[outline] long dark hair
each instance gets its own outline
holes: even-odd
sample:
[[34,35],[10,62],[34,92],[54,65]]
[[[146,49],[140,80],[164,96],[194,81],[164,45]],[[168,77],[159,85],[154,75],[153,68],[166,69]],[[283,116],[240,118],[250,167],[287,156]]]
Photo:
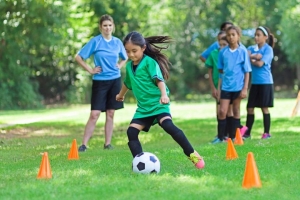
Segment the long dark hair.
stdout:
[[144,52],[145,55],[147,55],[152,58],[158,63],[165,81],[169,78],[169,69],[171,64],[166,56],[162,52],[161,54],[161,50],[166,49],[169,47],[167,46],[157,46],[157,44],[167,44],[171,42],[172,42],[172,38],[168,36],[152,36],[144,38],[140,33],[133,31],[135,32],[131,32],[124,38],[123,42],[124,46],[125,46],[127,42],[130,42],[141,47],[142,48],[146,46],[146,48]]
[[[275,45],[275,39],[274,35],[273,35],[268,27],[264,26],[261,26],[259,27],[255,30],[259,30],[262,31],[265,36],[268,36],[267,42],[273,49]],[[265,33],[263,29],[265,29],[267,32],[267,34]]]

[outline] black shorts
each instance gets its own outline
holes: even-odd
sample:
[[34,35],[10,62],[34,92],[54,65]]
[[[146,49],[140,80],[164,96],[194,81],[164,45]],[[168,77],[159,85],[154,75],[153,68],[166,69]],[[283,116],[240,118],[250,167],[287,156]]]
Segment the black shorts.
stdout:
[[137,124],[142,125],[144,126],[143,131],[148,132],[150,130],[151,126],[157,123],[159,124],[160,119],[164,118],[162,117],[170,116],[172,118],[170,113],[162,113],[160,114],[148,117],[143,118],[139,118],[133,119],[132,120],[130,123],[130,124],[134,123]]
[[115,110],[123,108],[123,102],[116,101],[116,95],[120,92],[121,86],[121,78],[116,78],[118,79],[110,80],[93,80],[92,87],[91,108],[91,110],[99,110],[103,112],[107,110],[111,109]]
[[239,98],[241,91],[233,92],[221,90],[221,97],[219,98],[224,99],[230,100],[230,104],[232,104],[232,103],[235,99]]
[[269,107],[273,107],[274,95],[274,93],[273,84],[252,84],[250,90],[248,99],[247,108],[253,108],[257,107],[260,108]]

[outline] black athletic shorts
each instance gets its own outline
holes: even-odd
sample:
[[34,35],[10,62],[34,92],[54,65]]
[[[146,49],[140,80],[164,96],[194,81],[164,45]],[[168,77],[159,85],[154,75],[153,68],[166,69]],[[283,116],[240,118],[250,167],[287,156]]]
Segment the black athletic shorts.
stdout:
[[230,100],[230,104],[232,104],[232,103],[235,99],[239,98],[241,91],[233,92],[232,92],[221,90],[221,97],[219,98],[224,99]]
[[144,126],[143,131],[148,132],[150,130],[151,126],[157,123],[159,124],[160,119],[164,118],[162,117],[170,116],[172,118],[170,113],[163,113],[156,115],[143,118],[139,118],[133,119],[132,120],[130,123],[130,124],[134,123],[137,124],[142,125]]
[[250,90],[248,99],[247,108],[253,108],[257,107],[260,108],[269,107],[273,107],[274,95],[274,93],[273,84],[252,84]]
[[93,80],[92,87],[91,108],[91,110],[99,110],[103,112],[107,110],[111,109],[115,110],[123,108],[123,102],[116,101],[116,95],[120,92],[121,86],[121,78],[116,78],[118,79],[108,80]]

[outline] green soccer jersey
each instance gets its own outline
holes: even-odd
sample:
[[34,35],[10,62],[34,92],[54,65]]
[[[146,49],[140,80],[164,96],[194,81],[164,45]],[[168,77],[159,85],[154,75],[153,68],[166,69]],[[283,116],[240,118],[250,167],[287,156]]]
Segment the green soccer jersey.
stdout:
[[[136,68],[135,73],[133,70],[133,62],[129,61],[126,65],[126,76],[124,82],[125,86],[132,91],[134,95],[137,100],[137,105],[138,107],[134,115],[133,119],[139,118],[143,118],[156,115],[163,113],[171,113],[169,108],[170,104],[160,104],[161,93],[156,83],[156,79],[164,81],[164,79],[158,64],[155,60],[150,57],[145,55]],[[166,85],[166,92],[169,96],[169,90]]]
[[212,78],[215,88],[218,88],[219,73],[217,65],[218,65],[218,61],[219,51],[220,50],[216,49],[212,51],[208,58],[205,62],[205,66],[209,68],[212,68]]

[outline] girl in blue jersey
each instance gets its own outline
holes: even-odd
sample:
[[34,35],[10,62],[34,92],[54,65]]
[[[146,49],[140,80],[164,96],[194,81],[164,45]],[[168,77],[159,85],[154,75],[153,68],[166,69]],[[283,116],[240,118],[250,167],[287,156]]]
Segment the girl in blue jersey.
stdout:
[[240,42],[241,30],[235,26],[231,26],[226,29],[226,35],[229,45],[221,50],[219,54],[218,65],[219,72],[222,74],[222,81],[220,99],[220,106],[218,116],[218,139],[213,143],[218,143],[223,141],[225,136],[226,128],[226,115],[230,104],[232,101],[233,113],[233,117],[232,122],[229,128],[229,137],[233,140],[235,137],[235,133],[236,129],[240,127],[240,104],[241,100],[247,96],[247,90],[249,78],[249,73],[251,69],[249,57],[247,50]]
[[170,43],[171,38],[167,36],[155,36],[144,38],[139,32],[131,32],[125,37],[123,42],[128,56],[130,60],[126,65],[126,76],[122,88],[116,98],[119,101],[123,101],[128,90],[132,90],[134,95],[137,100],[137,108],[132,120],[127,131],[128,141],[129,139],[128,145],[133,157],[143,152],[141,144],[139,140],[139,135],[140,131],[148,132],[152,125],[158,123],[181,147],[184,153],[193,163],[197,169],[204,168],[205,164],[203,158],[194,149],[186,137],[183,131],[174,125],[170,112],[170,107],[169,90],[165,83],[169,75],[169,66],[170,64],[167,57],[160,50],[168,48],[159,46],[161,44]]
[[256,107],[261,108],[263,115],[264,132],[262,135],[262,139],[266,139],[271,137],[270,133],[270,129],[271,119],[268,107],[273,107],[274,94],[273,89],[273,79],[271,71],[271,64],[273,57],[274,37],[271,33],[268,28],[263,26],[259,26],[256,30],[255,35],[255,41],[256,45],[250,46],[248,49],[250,56],[251,65],[252,69],[251,76],[251,86],[247,106],[247,115],[246,126],[248,127],[248,131],[242,136],[245,138],[251,138],[251,131],[254,121],[254,108]]
[[[111,35],[114,29],[114,22],[112,17],[108,15],[103,15],[99,21],[99,29],[101,34],[91,39],[78,53],[75,58],[79,65],[87,71],[93,76],[91,104],[91,112],[85,128],[82,145],[79,147],[79,151],[84,152],[87,148],[87,143],[92,135],[101,112],[106,112],[105,131],[105,140],[104,149],[112,149],[111,140],[113,132],[113,119],[115,110],[123,108],[123,103],[116,101],[115,97],[118,93],[121,87],[121,79],[120,68],[126,63],[127,55],[121,40]],[[84,60],[92,56],[93,56],[95,68],[90,68]]]

